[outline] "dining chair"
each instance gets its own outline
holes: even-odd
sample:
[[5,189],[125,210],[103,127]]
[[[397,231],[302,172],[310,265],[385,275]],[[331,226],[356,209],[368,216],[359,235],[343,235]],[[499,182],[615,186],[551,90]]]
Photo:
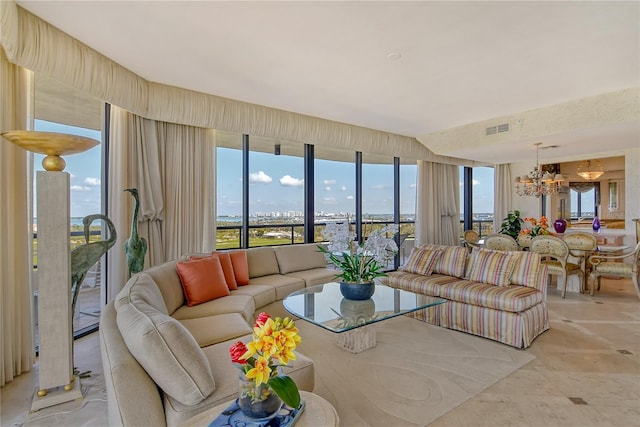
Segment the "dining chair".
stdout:
[[466,230],[463,235],[464,243],[470,253],[472,251],[473,247],[479,247],[479,240],[480,240],[479,236],[477,232],[473,230]]
[[519,234],[517,240],[516,240],[519,246],[522,250],[529,250],[532,238],[530,234]]
[[582,278],[580,265],[568,261],[570,250],[566,242],[559,238],[551,235],[540,235],[533,238],[530,245],[530,251],[540,254],[543,258],[542,264],[546,266],[549,275],[561,276],[563,284],[561,297],[565,299],[568,277],[574,273]]
[[580,232],[572,232],[564,235],[562,239],[566,242],[570,250],[569,261],[579,264],[583,274],[583,278],[581,292],[586,289],[588,281],[589,265],[587,261],[588,257],[597,249],[597,239],[592,233]]
[[489,235],[484,238],[484,243],[483,247],[487,249],[497,250],[504,251],[519,251],[519,246],[515,239],[508,235],[499,233],[495,233]]
[[[588,257],[592,267],[590,282],[590,293],[593,297],[594,289],[594,283],[597,278],[599,291],[600,287],[601,281],[601,276],[631,277],[634,286],[639,299],[640,299],[639,277],[640,271],[640,241],[632,252],[625,253],[618,255],[605,255],[595,254]],[[630,258],[632,263],[620,262],[626,258]]]

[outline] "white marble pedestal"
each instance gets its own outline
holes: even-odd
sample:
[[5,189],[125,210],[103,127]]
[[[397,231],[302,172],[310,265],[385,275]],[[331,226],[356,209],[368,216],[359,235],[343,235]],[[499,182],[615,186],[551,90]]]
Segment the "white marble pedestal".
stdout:
[[376,338],[376,333],[374,325],[367,325],[338,334],[337,343],[338,346],[352,353],[359,353],[368,349],[375,347],[377,343]]
[[38,261],[38,319],[39,335],[38,386],[32,402],[32,411],[82,398],[79,381],[73,374],[73,344],[71,302],[70,229],[70,176],[67,172],[39,171],[37,175]]

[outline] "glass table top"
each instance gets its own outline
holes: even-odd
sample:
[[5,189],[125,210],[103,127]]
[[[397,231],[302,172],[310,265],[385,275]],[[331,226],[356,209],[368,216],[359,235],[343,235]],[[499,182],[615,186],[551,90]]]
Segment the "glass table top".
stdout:
[[345,299],[340,292],[340,283],[328,283],[323,285],[312,286],[292,293],[283,300],[284,307],[292,314],[316,325],[337,333],[343,332],[432,306],[445,303],[446,300],[393,288],[380,284],[376,284],[375,294],[368,300],[360,301]]

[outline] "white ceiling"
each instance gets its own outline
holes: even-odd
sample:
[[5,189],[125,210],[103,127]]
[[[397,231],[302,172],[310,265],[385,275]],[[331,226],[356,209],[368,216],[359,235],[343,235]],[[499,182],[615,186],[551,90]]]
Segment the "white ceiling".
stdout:
[[[458,126],[628,88],[640,86],[640,2],[336,2],[268,1],[249,2],[35,1],[18,0],[19,5],[148,80],[243,101],[414,137],[418,137]],[[472,144],[454,153],[440,147],[438,153],[488,162],[531,156],[532,140],[495,153],[479,149]],[[571,153],[602,151],[602,134],[582,131],[558,136],[544,144],[571,144]],[[615,138],[605,135],[609,149],[640,146],[638,125],[614,127]]]

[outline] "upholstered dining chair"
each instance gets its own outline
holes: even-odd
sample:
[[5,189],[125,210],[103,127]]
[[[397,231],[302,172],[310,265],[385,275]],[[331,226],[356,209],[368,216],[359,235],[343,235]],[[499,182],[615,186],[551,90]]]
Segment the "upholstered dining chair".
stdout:
[[470,253],[473,248],[473,247],[477,247],[480,246],[479,243],[480,238],[477,232],[473,230],[466,230],[463,235],[464,243],[468,249]]
[[543,258],[542,264],[547,266],[548,274],[562,277],[563,286],[561,296],[565,299],[568,277],[573,274],[578,274],[582,279],[580,265],[568,261],[570,250],[566,242],[559,238],[551,235],[540,235],[533,238],[530,245],[530,251],[540,254]]
[[487,249],[497,250],[504,251],[515,251],[519,250],[518,244],[514,238],[508,235],[499,233],[491,234],[484,238],[484,243],[483,247]]
[[581,291],[586,290],[588,275],[588,266],[587,259],[597,248],[597,239],[592,233],[580,232],[572,232],[564,235],[563,239],[567,244],[570,250],[569,261],[579,264],[583,274],[583,278]]
[[519,246],[522,250],[529,250],[532,238],[530,234],[519,234],[516,240]]
[[[640,299],[639,277],[640,271],[640,241],[636,246],[633,252],[624,253],[620,255],[602,255],[596,254],[589,257],[589,261],[592,267],[590,282],[590,293],[593,297],[594,289],[594,283],[597,278],[598,284],[598,290],[600,289],[601,279],[601,275],[620,277],[631,277],[634,286],[639,299]],[[615,261],[622,261],[626,258],[630,258],[631,263],[620,262]]]

